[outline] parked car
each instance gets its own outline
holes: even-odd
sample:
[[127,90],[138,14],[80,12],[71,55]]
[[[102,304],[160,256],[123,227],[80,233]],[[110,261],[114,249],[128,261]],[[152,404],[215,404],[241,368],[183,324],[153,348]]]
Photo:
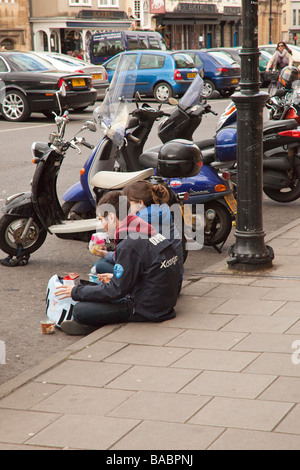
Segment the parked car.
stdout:
[[[292,44],[287,44],[287,45],[292,51],[293,61],[295,66],[298,67],[300,64],[300,47]],[[258,46],[259,50],[262,50],[268,52],[269,54],[273,55],[276,49],[277,45],[278,44],[268,44],[266,45],[262,45]]]
[[93,82],[93,86],[97,91],[97,99],[102,99],[105,95],[106,90],[109,85],[107,73],[104,67],[92,64],[92,63],[81,60],[75,57],[64,54],[48,52],[36,52],[32,52],[32,53],[46,60],[52,64],[55,68],[61,71],[68,72],[74,72],[87,74],[92,76]]
[[208,99],[212,96],[215,89],[223,96],[230,96],[239,85],[241,69],[239,65],[234,61],[224,55],[214,55],[209,52],[201,50],[186,50],[184,51],[179,51],[189,54],[198,68],[197,61],[201,59],[204,69],[204,85],[203,96]]
[[[213,48],[210,49],[206,51],[210,53],[215,52],[221,52],[228,56],[240,65],[241,65],[241,59],[240,52],[242,48],[241,46],[236,46],[238,47],[231,47],[225,48],[227,47]],[[264,76],[267,65],[267,64],[271,57],[271,54],[268,53],[262,50],[261,49],[261,54],[259,58],[259,69],[261,84],[266,85]]]
[[79,73],[64,73],[57,70],[53,70],[48,62],[30,53],[11,51],[6,52],[0,52],[0,112],[6,120],[15,122],[27,120],[32,112],[40,112],[47,116],[51,115],[51,112],[59,110],[56,93],[64,83],[66,90],[66,96],[61,96],[61,104],[63,109],[83,109],[95,103],[97,96],[97,91],[93,88],[92,79],[90,75]]
[[[153,96],[159,102],[167,102],[170,97],[178,95],[179,96],[183,95],[198,72],[197,68],[189,55],[181,52],[177,52],[145,50],[136,50],[122,53],[131,58],[137,68],[137,78],[135,90],[144,95]],[[109,80],[110,82],[119,59],[120,53],[102,64],[106,68]]]

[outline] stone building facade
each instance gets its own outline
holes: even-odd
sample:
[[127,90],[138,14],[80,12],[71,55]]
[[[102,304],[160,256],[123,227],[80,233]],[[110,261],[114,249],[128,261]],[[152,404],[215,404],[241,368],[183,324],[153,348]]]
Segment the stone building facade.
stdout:
[[[69,53],[75,49],[87,49],[92,34],[96,32],[135,29],[152,29],[161,32],[171,49],[192,49],[200,47],[241,46],[242,39],[241,0],[190,0],[186,1],[174,0],[52,0],[48,2],[44,0],[0,0],[0,47],[22,50],[45,50]],[[300,0],[259,0],[258,29],[258,44],[275,43],[284,39],[290,42],[295,37],[300,40],[300,6]],[[298,5],[292,9],[294,17],[286,11],[289,3]],[[295,22],[290,28],[289,21]],[[285,16],[283,25],[282,10]]]
[[30,50],[32,46],[30,25],[29,21],[30,13],[30,4],[29,0],[0,0],[0,48],[24,50]]

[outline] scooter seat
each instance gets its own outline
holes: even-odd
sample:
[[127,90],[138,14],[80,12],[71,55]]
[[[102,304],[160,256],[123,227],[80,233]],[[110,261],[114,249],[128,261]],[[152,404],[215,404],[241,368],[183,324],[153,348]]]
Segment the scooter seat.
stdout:
[[115,190],[119,189],[123,189],[124,187],[137,181],[144,180],[154,175],[154,171],[152,167],[147,169],[135,172],[125,172],[105,171],[101,171],[95,174],[91,180],[91,185],[98,188]]
[[198,147],[200,150],[214,148],[215,140],[213,137],[212,139],[208,139],[200,141],[196,141],[194,142]]
[[268,121],[264,121],[263,125],[263,129],[264,133],[268,133],[268,131],[273,132],[274,130],[277,131],[291,130],[294,129],[298,127],[297,121],[293,119],[289,119],[291,120],[284,120]]
[[157,146],[147,150],[147,151],[141,154],[139,158],[139,163],[145,168],[157,168],[158,158],[158,154],[161,147],[162,146]]

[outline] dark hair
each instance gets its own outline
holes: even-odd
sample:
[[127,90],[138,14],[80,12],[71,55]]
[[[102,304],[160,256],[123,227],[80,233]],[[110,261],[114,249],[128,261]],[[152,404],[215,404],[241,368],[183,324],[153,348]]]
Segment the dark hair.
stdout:
[[[107,217],[109,212],[114,212],[117,218],[120,220],[120,214],[127,216],[128,211],[129,207],[129,201],[123,197],[124,195],[119,191],[109,191],[100,199],[97,205],[97,216]],[[126,203],[126,206],[122,205]]]
[[169,202],[169,192],[167,188],[162,184],[154,185],[148,181],[143,180],[134,183],[128,186],[123,189],[122,194],[123,195],[127,196],[128,200],[131,201],[137,202],[140,200],[142,200],[145,206],[148,207],[153,204],[161,204]]
[[287,45],[284,41],[281,41],[277,43],[276,51],[277,50],[279,49],[279,45],[282,44],[287,51],[288,53],[292,55],[292,51]]

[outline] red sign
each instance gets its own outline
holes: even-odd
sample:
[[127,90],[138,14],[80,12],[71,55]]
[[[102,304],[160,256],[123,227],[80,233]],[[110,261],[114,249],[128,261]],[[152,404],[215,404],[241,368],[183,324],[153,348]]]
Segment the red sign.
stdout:
[[150,13],[153,14],[165,13],[165,0],[150,0]]

